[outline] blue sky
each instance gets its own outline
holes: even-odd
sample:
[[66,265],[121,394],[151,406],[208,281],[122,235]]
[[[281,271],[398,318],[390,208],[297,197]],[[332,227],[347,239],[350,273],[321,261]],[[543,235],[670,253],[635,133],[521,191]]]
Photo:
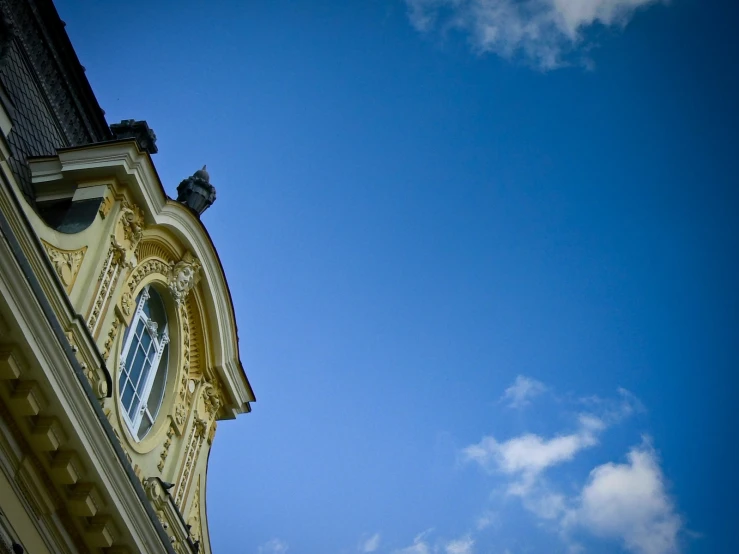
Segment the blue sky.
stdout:
[[181,180],[206,163],[219,198],[203,217],[221,254],[235,302],[244,364],[258,399],[251,414],[220,425],[210,462],[207,496],[212,544],[219,554],[515,554],[572,552],[657,554],[737,552],[734,426],[739,313],[737,193],[739,98],[737,12],[732,2],[685,0],[375,0],[359,2],[278,0],[86,3],[58,0],[58,8],[108,120],[146,119],[158,135],[157,168],[171,196]]

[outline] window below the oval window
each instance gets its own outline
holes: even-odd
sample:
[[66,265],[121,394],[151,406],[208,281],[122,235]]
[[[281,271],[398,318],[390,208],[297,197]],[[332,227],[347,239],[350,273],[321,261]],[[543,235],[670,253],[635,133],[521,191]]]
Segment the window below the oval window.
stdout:
[[136,308],[130,325],[126,330],[119,368],[119,396],[123,417],[131,432],[137,440],[141,440],[149,431],[153,425],[163,400],[167,371],[169,351],[169,340],[166,313],[162,299],[153,287],[145,287],[137,297]]

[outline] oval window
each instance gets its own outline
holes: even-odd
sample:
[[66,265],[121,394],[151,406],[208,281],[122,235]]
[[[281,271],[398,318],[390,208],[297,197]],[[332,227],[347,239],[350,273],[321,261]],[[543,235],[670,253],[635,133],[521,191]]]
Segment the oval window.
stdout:
[[145,287],[137,298],[136,309],[130,325],[126,331],[120,362],[119,391],[122,413],[130,431],[137,440],[144,438],[154,424],[163,399],[168,365],[169,341],[166,312],[162,299],[153,287]]

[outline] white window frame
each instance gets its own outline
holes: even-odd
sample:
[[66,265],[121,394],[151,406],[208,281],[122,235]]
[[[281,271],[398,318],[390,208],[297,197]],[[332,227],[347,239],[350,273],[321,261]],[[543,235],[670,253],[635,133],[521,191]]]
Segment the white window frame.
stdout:
[[[159,367],[165,347],[169,342],[168,327],[168,321],[161,333],[157,328],[157,324],[148,317],[144,310],[144,306],[150,297],[149,285],[142,290],[140,298],[130,324],[119,362],[119,405],[124,419],[132,435],[137,441],[142,440],[147,433],[140,437],[138,435],[138,430],[144,415],[148,415],[153,424],[156,415],[148,411],[148,401],[154,381],[159,371],[164,371],[166,380],[167,367]],[[139,322],[144,324],[144,332],[149,334],[151,341],[149,348],[145,354],[144,365],[151,349],[154,348],[154,355],[145,378],[140,375],[136,384],[130,379],[131,368],[126,368],[126,360],[132,346],[138,347],[141,343],[136,335]],[[125,406],[123,402],[123,396],[127,381],[133,385],[134,394],[129,405]],[[132,418],[128,412],[138,397],[140,402]],[[125,371],[125,378],[121,386],[121,379]]]

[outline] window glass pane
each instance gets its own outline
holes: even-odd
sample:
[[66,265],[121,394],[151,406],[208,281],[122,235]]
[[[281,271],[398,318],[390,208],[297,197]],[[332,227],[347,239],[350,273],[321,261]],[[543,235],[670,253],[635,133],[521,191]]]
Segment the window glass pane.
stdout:
[[128,413],[129,417],[133,420],[136,415],[136,413],[140,406],[140,399],[138,395],[134,392],[132,401],[130,406],[128,409]]
[[166,382],[168,359],[168,345],[165,345],[163,352],[158,365],[157,371],[147,402],[148,411],[156,418],[163,399],[164,391]]
[[148,331],[144,332],[141,338],[141,343],[144,350],[146,351],[149,347],[152,341],[151,336]]
[[148,377],[151,367],[150,361],[147,360],[145,363],[141,378],[135,388],[137,395],[141,396],[143,393],[146,386],[147,377]]
[[122,394],[121,398],[121,402],[124,408],[128,409],[130,407],[133,397],[134,393],[133,388],[129,381],[124,388]]
[[146,304],[148,317],[156,323],[158,328],[158,334],[162,332],[167,323],[166,312],[160,296],[153,288],[149,288],[150,297]]
[[139,378],[144,368],[146,358],[144,353],[140,346],[136,348],[135,357],[132,365],[128,368],[131,381],[138,386]]
[[[135,353],[137,344],[138,342],[137,338],[138,334],[143,327],[143,323],[139,322],[137,331],[131,343],[126,359],[124,366],[128,372],[130,370],[131,364]],[[124,339],[124,344],[126,344],[125,341]]]
[[145,411],[142,418],[137,434],[138,439],[142,439],[148,432],[152,428],[153,422],[148,413]]

